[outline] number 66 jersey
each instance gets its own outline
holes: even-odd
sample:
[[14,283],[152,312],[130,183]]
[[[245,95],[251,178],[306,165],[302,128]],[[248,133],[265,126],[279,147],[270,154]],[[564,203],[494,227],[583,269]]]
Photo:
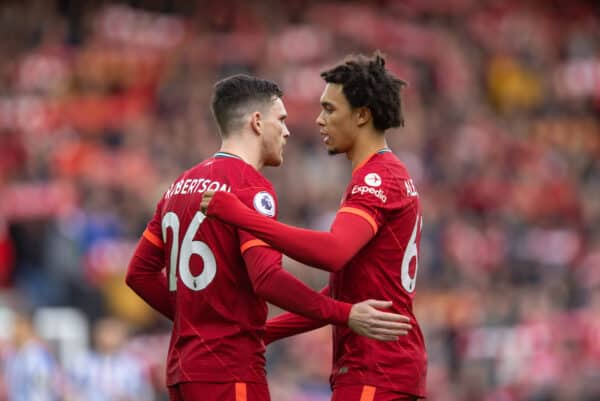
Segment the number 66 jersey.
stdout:
[[236,156],[221,152],[185,172],[172,184],[158,204],[155,214],[142,236],[165,252],[162,266],[166,266],[168,293],[173,309],[173,328],[167,361],[167,385],[190,381],[205,382],[255,382],[266,383],[263,336],[267,310],[266,302],[255,293],[242,255],[248,248],[266,245],[249,234],[235,228],[205,217],[199,210],[202,194],[207,190],[233,192],[248,206],[269,217],[276,218],[277,202],[271,183],[251,166]]
[[330,288],[333,298],[349,302],[367,299],[383,299],[393,301],[392,311],[411,317],[412,330],[395,342],[380,342],[358,336],[345,327],[335,325],[333,336],[333,364],[331,380],[334,387],[360,383],[424,397],[427,359],[424,339],[413,313],[413,304],[418,265],[418,249],[422,224],[422,218],[418,193],[405,167],[390,150],[385,149],[376,153],[354,169],[351,180],[346,190],[339,212],[358,214],[369,222],[376,234],[343,268],[330,276]]

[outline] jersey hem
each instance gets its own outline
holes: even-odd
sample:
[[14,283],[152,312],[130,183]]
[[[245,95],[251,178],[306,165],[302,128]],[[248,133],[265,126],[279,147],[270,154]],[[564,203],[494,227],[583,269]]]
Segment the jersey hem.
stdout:
[[378,384],[368,380],[361,380],[358,378],[353,379],[346,379],[342,382],[336,381],[331,385],[332,389],[339,388],[337,387],[355,386],[359,385],[385,389],[391,391],[398,392],[411,395],[420,398],[426,398],[426,392],[423,390],[414,390],[414,387],[393,386]]

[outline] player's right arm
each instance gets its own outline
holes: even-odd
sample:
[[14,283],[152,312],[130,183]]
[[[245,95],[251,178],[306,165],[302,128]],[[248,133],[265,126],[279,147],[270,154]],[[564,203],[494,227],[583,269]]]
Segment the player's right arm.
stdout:
[[148,304],[163,315],[171,320],[174,320],[174,309],[171,301],[166,277],[163,272],[164,266],[164,245],[160,234],[160,202],[154,216],[144,232],[130,261],[126,277],[126,282],[129,287]]
[[213,194],[205,193],[200,207],[207,215],[244,229],[273,246],[274,248],[303,263],[331,272],[339,271],[376,234],[378,228],[376,222],[365,212],[356,209],[354,213],[349,213],[343,208],[339,210],[329,232],[316,231],[290,226],[268,218],[249,208],[234,195],[226,192],[218,192]]

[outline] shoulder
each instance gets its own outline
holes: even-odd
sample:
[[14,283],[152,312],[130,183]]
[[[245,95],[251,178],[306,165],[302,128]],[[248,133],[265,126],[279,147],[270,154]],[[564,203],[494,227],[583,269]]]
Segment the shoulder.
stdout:
[[390,196],[394,199],[417,195],[414,184],[406,167],[391,151],[377,155],[362,166],[353,173],[351,184],[348,189],[349,195],[366,195],[377,198],[383,203],[387,203]]
[[353,184],[358,185],[365,185],[376,188],[381,187],[387,187],[392,186],[396,181],[410,178],[407,170],[403,163],[391,152],[386,152],[374,156],[365,164],[353,172],[352,179]]
[[278,203],[276,194],[270,182],[266,179],[261,181],[256,182],[255,185],[249,186],[246,190],[245,199],[246,197],[246,203],[260,213],[268,217],[276,217],[278,208],[277,205]]
[[271,182],[259,172],[249,165],[246,165],[241,172],[243,179],[243,184],[235,192],[243,203],[268,217],[277,217],[278,202],[275,191]]
[[247,164],[246,163],[240,171],[243,180],[248,187],[256,187],[267,188],[272,191],[273,186],[271,182],[263,175],[253,167]]
[[372,161],[372,168],[379,171],[384,174],[390,174],[400,178],[406,179],[410,177],[409,171],[405,165],[394,153],[390,151],[380,155]]

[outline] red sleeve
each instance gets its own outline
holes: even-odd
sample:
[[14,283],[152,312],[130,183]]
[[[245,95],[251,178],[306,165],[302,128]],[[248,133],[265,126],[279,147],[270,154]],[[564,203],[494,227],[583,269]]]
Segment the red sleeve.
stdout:
[[[329,323],[325,321],[307,318],[293,313],[287,312],[269,320],[266,325],[266,331],[263,339],[266,345],[278,340],[316,329],[324,326]],[[329,286],[320,291],[320,294],[327,296],[329,293]]]
[[269,302],[282,308],[310,318],[324,321],[324,324],[331,323],[343,325],[347,324],[352,304],[337,301],[327,296],[315,292],[286,271],[281,268],[281,254],[271,248],[259,246],[248,249],[243,255],[254,290],[260,296]]
[[140,240],[133,256],[129,264],[126,279],[127,285],[146,302],[152,307],[165,316],[173,321],[174,318],[174,309],[167,283],[167,278],[163,272],[164,266],[164,253],[163,248],[158,246],[159,238],[153,237],[147,229]]
[[377,228],[363,216],[354,212],[349,213],[343,208],[339,210],[335,220],[329,232],[323,232],[308,230],[286,225],[265,217],[246,207],[235,195],[225,192],[216,192],[208,208],[207,215],[215,217],[224,222],[244,229],[271,245],[278,250],[303,263],[329,271],[339,271],[375,234]]

